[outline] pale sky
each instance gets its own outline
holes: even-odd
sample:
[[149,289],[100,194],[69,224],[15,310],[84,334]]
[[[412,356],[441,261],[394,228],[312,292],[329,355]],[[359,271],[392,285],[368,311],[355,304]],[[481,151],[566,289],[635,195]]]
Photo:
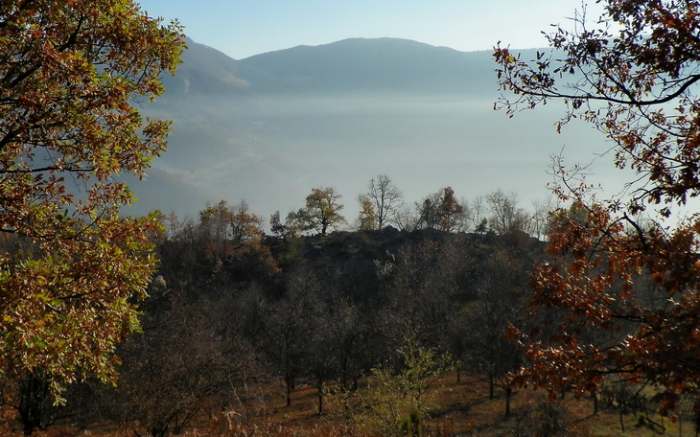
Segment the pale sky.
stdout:
[[[439,46],[445,46],[464,51],[491,49],[499,39],[515,48],[545,47],[545,40],[539,31],[548,29],[550,24],[566,24],[576,9],[581,9],[581,0],[254,0],[138,0],[142,7],[152,15],[170,19],[177,18],[185,27],[186,34],[196,41],[213,47],[237,59],[268,51],[283,49],[298,45],[318,45],[352,37],[393,37],[411,39]],[[595,16],[599,6],[591,5],[591,16]]]

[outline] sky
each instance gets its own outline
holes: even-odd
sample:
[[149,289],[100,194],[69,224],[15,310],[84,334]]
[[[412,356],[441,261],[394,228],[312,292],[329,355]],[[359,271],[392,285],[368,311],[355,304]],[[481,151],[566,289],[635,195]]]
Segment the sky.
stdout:
[[581,7],[581,0],[309,0],[139,0],[140,5],[151,15],[162,17],[168,20],[176,18],[185,26],[185,33],[194,40],[213,47],[236,59],[241,59],[255,54],[302,45],[318,45],[352,37],[393,37],[411,39],[439,46],[445,46],[464,51],[489,50],[500,40],[514,48],[544,47],[546,43],[539,30],[547,30],[551,24],[566,24],[576,9]]

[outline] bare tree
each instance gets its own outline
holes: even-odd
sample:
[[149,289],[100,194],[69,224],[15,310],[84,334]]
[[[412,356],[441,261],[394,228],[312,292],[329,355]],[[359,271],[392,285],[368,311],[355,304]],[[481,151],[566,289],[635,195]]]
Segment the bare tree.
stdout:
[[144,319],[144,333],[130,338],[124,345],[120,353],[123,364],[118,387],[108,399],[104,408],[112,418],[122,422],[127,422],[136,419],[139,425],[134,434],[161,437],[182,432],[207,404],[219,400],[223,403],[236,372],[235,368],[244,355],[238,350],[225,354],[229,342],[219,335],[222,318],[213,314],[218,305],[205,300],[192,304],[187,304],[184,294],[176,290],[166,290],[161,293],[155,293],[149,302]]
[[400,230],[410,232],[415,230],[419,228],[420,222],[420,216],[418,215],[419,211],[414,210],[414,209],[407,205],[405,205],[397,210],[395,216],[395,223]]
[[497,190],[487,196],[487,202],[489,206],[490,212],[489,224],[492,230],[501,235],[518,231],[528,232],[530,224],[530,217],[523,209],[518,207],[517,202],[517,196],[513,193],[507,194],[500,190]]
[[539,240],[543,240],[546,236],[548,228],[549,214],[554,208],[552,199],[550,198],[543,200],[537,200],[532,202],[533,211],[531,216],[530,229],[533,236]]
[[517,325],[525,313],[526,293],[524,284],[527,284],[527,270],[524,263],[528,262],[524,254],[515,252],[513,247],[497,249],[483,263],[481,276],[476,282],[477,299],[467,305],[465,311],[467,329],[466,336],[466,347],[472,352],[468,360],[476,371],[486,373],[489,381],[489,398],[494,399],[494,388],[498,386],[503,389],[505,396],[505,416],[510,415],[510,404],[512,392],[512,385],[508,373],[517,368],[522,358],[517,345],[506,337],[506,330],[510,322]]
[[464,208],[465,222],[465,231],[469,231],[473,232],[482,233],[487,230],[488,222],[486,215],[486,208],[484,196],[478,196],[470,202],[463,200],[462,203]]
[[320,283],[311,270],[301,268],[291,273],[286,286],[287,290],[285,296],[277,302],[272,302],[269,309],[264,316],[265,334],[263,345],[267,357],[275,372],[283,379],[286,389],[286,405],[291,406],[291,394],[299,377],[303,375],[308,359],[308,352],[311,346],[311,342],[315,335],[312,331],[314,327],[315,315],[318,311],[318,301],[316,297],[320,292]]
[[393,221],[403,202],[403,198],[402,194],[387,175],[382,174],[375,177],[370,180],[368,188],[367,196],[373,203],[376,216],[376,223],[377,229],[381,229],[391,221]]

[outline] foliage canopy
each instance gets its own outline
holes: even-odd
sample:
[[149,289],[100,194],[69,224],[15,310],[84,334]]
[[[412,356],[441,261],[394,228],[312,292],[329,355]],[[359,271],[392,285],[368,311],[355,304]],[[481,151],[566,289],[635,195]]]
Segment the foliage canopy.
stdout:
[[[548,36],[552,51],[537,54],[537,58],[526,62],[499,45],[494,51],[502,90],[513,93],[500,101],[508,112],[533,108],[554,99],[564,101],[567,108],[557,129],[575,117],[590,122],[614,144],[616,166],[634,170],[639,178],[627,185],[628,197],[594,201],[589,186],[555,161],[562,182],[555,192],[570,205],[558,211],[549,232],[549,250],[553,260],[539,265],[532,278],[537,306],[560,313],[560,323],[549,336],[521,336],[531,363],[521,374],[527,380],[556,392],[567,387],[579,392],[595,392],[606,375],[614,374],[631,381],[655,385],[663,392],[664,408],[672,408],[681,394],[697,391],[700,380],[700,215],[695,214],[675,225],[675,213],[700,193],[700,99],[697,95],[700,17],[698,1],[636,0],[604,0],[604,12],[591,29],[584,13],[575,19],[575,31],[558,28]],[[649,224],[641,225],[640,213],[647,213]]]
[[164,151],[169,122],[143,119],[133,102],[136,96],[155,97],[163,91],[159,75],[164,71],[174,72],[185,42],[178,23],[166,25],[142,12],[132,0],[69,1],[65,0],[7,0],[0,7],[0,233],[0,372],[13,378],[41,372],[57,394],[61,384],[92,373],[102,380],[114,379],[114,349],[126,333],[138,328],[136,302],[144,297],[156,264],[151,240],[160,227],[154,217],[136,219],[119,217],[119,209],[133,200],[127,186],[116,178],[128,174],[141,177],[154,158]]

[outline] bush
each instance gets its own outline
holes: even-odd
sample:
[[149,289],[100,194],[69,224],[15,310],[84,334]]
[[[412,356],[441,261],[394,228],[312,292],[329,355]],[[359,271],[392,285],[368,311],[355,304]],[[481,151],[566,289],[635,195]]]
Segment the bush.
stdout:
[[389,368],[374,369],[371,374],[369,386],[360,396],[360,412],[352,418],[358,428],[368,432],[389,437],[394,436],[398,437],[409,436],[414,437],[422,435],[422,424],[429,411],[429,404],[425,397],[431,379],[449,369],[449,360],[428,349],[421,347],[414,341],[408,340],[398,351],[403,366],[396,372]]

